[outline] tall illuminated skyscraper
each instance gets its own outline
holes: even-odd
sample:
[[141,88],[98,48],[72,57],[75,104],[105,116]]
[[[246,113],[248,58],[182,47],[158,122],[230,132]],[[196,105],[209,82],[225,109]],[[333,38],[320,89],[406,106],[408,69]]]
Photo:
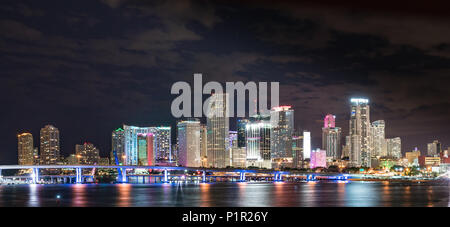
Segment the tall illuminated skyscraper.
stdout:
[[51,125],[46,125],[45,127],[40,130],[40,158],[41,164],[46,165],[57,165],[60,160],[60,145],[59,130],[55,127]]
[[162,126],[160,127],[152,127],[153,133],[155,137],[155,157],[155,162],[158,164],[166,165],[167,164],[172,164],[176,161],[172,159],[172,155],[171,134],[171,127],[166,127]]
[[139,133],[137,136],[137,142],[138,148],[137,146],[138,158],[138,165],[143,166],[151,166],[156,164],[155,157],[155,134],[153,133]]
[[368,99],[358,98],[351,98],[351,105],[350,128],[349,126],[350,134],[350,160],[350,165],[357,167],[362,166],[367,167],[371,167],[370,137],[370,106],[368,105],[369,101]]
[[32,134],[30,133],[23,133],[18,135],[18,164],[21,165],[34,165],[35,163],[35,159],[37,154],[34,153],[33,138]]
[[187,120],[178,122],[177,126],[178,130],[178,142],[179,146],[178,155],[178,164],[182,166],[189,167],[201,167],[201,127],[200,122],[197,118],[192,120]]
[[311,155],[311,133],[308,131],[303,131],[303,158],[306,159],[310,159]]
[[252,166],[262,168],[272,168],[271,155],[271,124],[268,116],[262,116],[258,115],[251,118],[250,122],[246,126],[246,135],[247,165],[248,167]]
[[326,152],[325,150],[317,149],[311,152],[310,164],[310,168],[313,169],[318,167],[322,167],[325,168],[326,166]]
[[294,133],[292,140],[293,164],[293,168],[302,168],[303,166],[303,136],[298,135],[298,133]]
[[383,120],[373,121],[371,128],[371,141],[370,141],[372,152],[372,157],[383,157],[387,156],[387,148],[385,134],[385,121]]
[[114,150],[117,154],[117,156],[119,164],[120,165],[125,163],[125,157],[124,146],[125,140],[124,131],[122,128],[118,128],[112,132],[112,150],[110,156],[110,163],[113,165],[117,164],[116,163],[114,152]]
[[322,149],[326,150],[326,156],[335,160],[339,159],[341,156],[341,128],[337,127],[335,127],[335,118],[337,118],[333,115],[329,114],[324,118],[324,128],[322,128]]
[[248,119],[238,119],[237,124],[238,142],[238,147],[240,148],[244,148],[246,145],[246,124],[249,123]]
[[207,151],[208,147],[207,138],[207,128],[206,126],[202,124],[200,130],[200,150],[201,166],[203,167],[207,167]]
[[224,168],[227,166],[226,159],[228,151],[229,141],[229,119],[227,111],[228,100],[229,96],[225,93],[216,93],[211,95],[209,99],[208,107],[209,111],[207,114],[207,128],[208,150],[208,154],[207,159],[209,167],[220,168]]
[[386,139],[387,149],[387,155],[392,158],[396,159],[400,159],[402,157],[401,148],[401,138],[399,137],[394,138]]
[[280,106],[278,107],[274,107],[270,112],[271,134],[270,132],[271,138],[270,140],[271,144],[271,159],[279,159],[292,158],[292,139],[294,124],[294,110],[289,106]]

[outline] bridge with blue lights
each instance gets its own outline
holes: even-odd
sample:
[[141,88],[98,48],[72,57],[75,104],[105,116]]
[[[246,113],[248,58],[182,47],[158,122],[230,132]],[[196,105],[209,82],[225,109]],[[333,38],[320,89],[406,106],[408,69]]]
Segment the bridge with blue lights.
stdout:
[[[39,183],[41,178],[45,176],[40,176],[40,169],[70,169],[75,170],[75,175],[68,175],[46,176],[53,178],[55,177],[75,179],[74,183],[83,183],[83,173],[83,169],[117,169],[118,173],[117,182],[124,183],[128,182],[127,170],[136,170],[136,169],[161,171],[164,175],[160,176],[161,182],[168,183],[169,181],[169,171],[190,171],[202,173],[201,178],[201,182],[207,182],[207,178],[216,177],[218,176],[207,176],[207,172],[212,173],[230,173],[239,174],[238,182],[246,182],[248,174],[264,174],[266,180],[271,180],[275,182],[279,181],[283,181],[293,177],[300,177],[306,180],[316,180],[316,178],[322,178],[336,180],[347,180],[348,175],[329,173],[324,174],[318,173],[307,173],[296,171],[279,171],[263,169],[248,169],[226,168],[222,169],[212,168],[164,166],[141,166],[93,165],[32,165],[28,166],[20,165],[0,165],[0,178],[2,170],[15,170],[32,169],[30,176],[15,176],[18,178],[31,178],[31,183]],[[224,175],[220,177],[236,177],[234,176]],[[129,175],[133,177],[138,175]],[[92,177],[90,174],[88,177]]]

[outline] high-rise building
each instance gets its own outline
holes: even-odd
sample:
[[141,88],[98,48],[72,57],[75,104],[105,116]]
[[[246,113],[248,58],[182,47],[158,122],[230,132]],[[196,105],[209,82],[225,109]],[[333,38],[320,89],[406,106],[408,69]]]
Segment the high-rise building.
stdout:
[[387,155],[392,158],[396,159],[400,159],[402,157],[401,148],[401,138],[399,137],[394,138],[386,139],[387,149]]
[[172,164],[176,162],[172,159],[172,154],[171,133],[171,129],[170,125],[169,127],[162,126],[160,127],[152,127],[153,133],[155,137],[154,139],[156,148],[154,149],[156,153],[155,154],[155,162],[156,164],[165,165]]
[[414,148],[416,149],[410,152],[406,152],[405,154],[406,158],[408,161],[408,165],[419,165],[419,157],[421,156],[421,152],[416,148]]
[[278,107],[274,107],[270,112],[271,134],[270,132],[271,138],[270,140],[271,144],[271,159],[279,159],[292,158],[292,139],[294,124],[294,110],[289,106],[280,106]]
[[138,165],[143,166],[152,166],[156,164],[155,157],[156,159],[155,150],[155,134],[153,133],[140,133],[137,135],[137,139]]
[[311,150],[310,167],[311,169],[318,168],[316,167],[321,167],[326,168],[326,152],[325,150],[317,149],[312,151]]
[[238,147],[241,148],[245,147],[246,145],[246,124],[249,123],[248,119],[238,119],[237,123],[238,143]]
[[201,166],[203,167],[207,167],[207,150],[208,146],[207,139],[207,128],[205,125],[201,125],[200,132],[200,150]]
[[268,116],[262,116],[258,115],[251,118],[249,123],[246,126],[246,135],[247,165],[248,167],[252,166],[262,168],[272,168],[271,159],[271,124]]
[[302,168],[303,166],[303,136],[298,135],[298,133],[294,133],[292,140],[293,164],[293,168]]
[[179,146],[178,159],[178,163],[180,166],[191,167],[201,167],[201,127],[199,119],[193,119],[191,120],[187,120],[178,122],[177,126],[178,130],[178,142]]
[[385,135],[385,121],[383,120],[373,121],[371,128],[371,138],[370,142],[372,151],[372,157],[386,157],[387,155],[387,147]]
[[427,152],[428,156],[436,156],[436,157],[440,155],[441,151],[442,147],[441,149],[441,144],[438,140],[434,140],[433,142],[428,144],[427,148]]
[[311,133],[308,131],[303,131],[303,159],[310,159],[311,155]]
[[220,168],[225,168],[227,165],[227,158],[229,142],[229,119],[227,111],[228,100],[229,96],[225,93],[216,93],[211,95],[209,99],[208,107],[209,111],[207,114],[207,128],[208,150],[208,154],[207,161],[209,167]]
[[351,141],[350,136],[346,136],[345,139],[345,145],[343,145],[341,158],[343,159],[347,159],[349,158],[350,148]]
[[327,157],[328,157],[334,160],[338,160],[341,156],[341,128],[339,127],[335,127],[335,118],[337,118],[333,115],[329,114],[324,118],[324,126],[322,129],[322,149],[326,150]]
[[235,168],[246,168],[246,160],[247,156],[245,147],[241,148],[237,147],[235,147],[231,149],[232,157],[232,166]]
[[41,164],[46,165],[54,165],[58,164],[59,161],[60,163],[60,145],[59,130],[55,127],[51,125],[46,125],[45,127],[40,130],[40,160]]
[[99,150],[91,143],[89,143],[85,142],[85,143],[81,145],[77,144],[75,148],[76,152],[76,156],[78,160],[78,164],[85,165],[92,165],[99,164],[100,158],[99,154]]
[[125,162],[125,157],[124,146],[125,140],[124,131],[122,128],[118,128],[112,132],[112,150],[110,156],[110,163],[114,165],[116,164],[116,162],[114,152],[116,152],[119,164],[119,165],[123,165]]
[[33,142],[33,137],[31,133],[23,133],[18,135],[18,164],[21,165],[32,165],[36,164],[35,161],[36,157],[35,156],[35,150]]
[[360,167],[358,166],[371,167],[370,139],[370,108],[368,99],[356,98],[351,98],[351,109],[349,133],[350,139],[351,140],[350,147],[350,166]]

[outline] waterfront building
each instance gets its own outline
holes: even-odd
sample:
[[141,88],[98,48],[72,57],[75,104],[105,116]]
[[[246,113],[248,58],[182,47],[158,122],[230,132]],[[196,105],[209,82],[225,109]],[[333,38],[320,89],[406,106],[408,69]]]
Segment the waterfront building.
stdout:
[[384,157],[388,156],[387,153],[387,147],[385,135],[385,121],[383,120],[380,120],[372,122],[371,131],[371,138],[370,142],[372,151],[372,157]]
[[229,125],[228,108],[227,108],[229,96],[225,93],[216,93],[211,95],[209,99],[208,107],[209,111],[207,114],[207,128],[208,150],[208,156],[207,161],[209,167],[220,168],[225,168],[227,165],[226,157],[229,152],[228,148],[229,144]]
[[77,144],[75,147],[76,155],[78,163],[78,164],[85,165],[94,165],[99,164],[100,158],[99,154],[99,150],[91,143],[85,142],[85,143],[81,145]]
[[337,118],[333,115],[329,114],[324,118],[324,126],[322,129],[322,149],[326,150],[327,156],[327,157],[331,158],[334,160],[340,159],[341,155],[341,128],[337,127],[335,127],[335,118]]
[[320,167],[326,168],[327,165],[326,152],[325,150],[317,149],[312,151],[311,150],[310,167],[312,169]]
[[298,133],[294,133],[292,140],[293,164],[293,168],[302,168],[303,166],[303,136],[298,135]]
[[407,152],[406,151],[405,156],[408,161],[407,160],[408,165],[418,165],[419,161],[418,162],[420,155],[421,157],[421,153],[416,147],[415,150],[414,150],[410,152]]
[[440,166],[441,162],[441,158],[440,157],[436,157],[420,156],[419,159],[419,165],[422,167],[431,167]]
[[241,148],[245,147],[246,145],[246,124],[250,122],[249,121],[248,119],[238,119],[237,123],[238,143],[238,147]]
[[439,156],[441,152],[442,146],[441,148],[441,143],[437,140],[433,141],[433,142],[428,144],[427,146],[428,156]]
[[368,99],[356,98],[351,98],[351,112],[349,124],[350,148],[349,156],[350,160],[350,165],[356,167],[370,167],[371,165],[370,139],[370,108]]
[[76,154],[70,154],[66,159],[66,163],[69,165],[78,165],[79,163],[78,164],[78,159]]
[[155,164],[162,165],[171,165],[175,164],[175,160],[173,160],[172,155],[171,131],[171,126],[161,126],[159,127],[154,127],[152,128],[154,136],[155,150],[154,148],[155,154]]
[[109,158],[105,157],[103,158],[102,156],[99,161],[99,165],[107,166],[110,165],[110,161]]
[[36,164],[35,159],[37,154],[35,154],[35,150],[33,141],[33,137],[31,133],[23,133],[18,135],[18,164],[21,165],[32,165]]
[[280,106],[278,107],[274,107],[270,112],[270,116],[271,130],[270,134],[271,136],[270,140],[271,144],[271,159],[279,159],[292,158],[292,139],[294,124],[294,110],[289,106]]
[[247,156],[246,149],[245,147],[241,148],[237,147],[234,147],[231,149],[232,153],[232,167],[237,168],[246,168],[246,164]]
[[137,147],[138,165],[145,166],[151,166],[156,164],[155,143],[155,134],[153,133],[139,133],[137,136]]
[[123,165],[125,162],[125,155],[124,146],[125,140],[124,131],[122,128],[118,128],[112,132],[112,150],[110,154],[110,162],[112,165],[116,165],[116,162],[114,152],[116,152],[118,160],[118,165]]
[[272,168],[271,163],[271,145],[270,141],[271,137],[270,135],[271,131],[271,124],[268,116],[257,115],[251,118],[249,123],[246,126],[246,134],[247,166],[257,167],[262,168]]
[[57,165],[60,161],[60,138],[59,136],[60,134],[58,129],[52,125],[46,125],[45,127],[40,130],[40,163],[43,165]]
[[178,156],[178,165],[188,167],[201,167],[201,127],[199,119],[193,119],[191,120],[186,120],[178,122],[177,126],[178,130],[178,143],[179,147]]
[[386,139],[387,148],[387,152],[388,156],[395,159],[399,159],[402,157],[401,148],[401,138],[399,137],[394,138]]
[[200,153],[201,163],[201,167],[207,167],[207,145],[208,147],[207,138],[207,128],[205,125],[201,125],[200,132]]
[[311,133],[308,131],[303,131],[303,160],[310,159],[311,153]]

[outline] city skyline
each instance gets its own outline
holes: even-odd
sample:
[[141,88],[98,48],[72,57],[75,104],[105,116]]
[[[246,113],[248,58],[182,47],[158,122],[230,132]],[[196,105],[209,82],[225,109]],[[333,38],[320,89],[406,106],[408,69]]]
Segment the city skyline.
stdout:
[[[343,136],[348,132],[348,100],[352,97],[368,97],[371,102],[371,121],[384,120],[386,124],[385,138],[400,137],[403,154],[417,146],[422,152],[427,151],[427,144],[439,139],[445,148],[450,140],[448,90],[444,85],[449,81],[448,35],[446,23],[433,17],[445,19],[449,16],[444,13],[427,14],[396,8],[388,13],[354,4],[362,13],[330,5],[320,6],[309,3],[280,2],[270,4],[264,1],[258,4],[208,1],[204,4],[187,1],[183,3],[175,1],[168,3],[157,2],[153,5],[131,1],[69,1],[65,4],[46,1],[7,1],[0,8],[1,46],[2,87],[0,96],[4,106],[1,117],[4,128],[0,133],[1,141],[0,163],[17,163],[17,135],[27,131],[34,135],[34,147],[39,147],[38,140],[39,131],[44,125],[51,124],[60,129],[60,152],[65,156],[73,153],[76,144],[91,142],[100,150],[102,157],[108,156],[111,146],[111,132],[124,124],[144,126],[153,125],[166,125],[176,129],[176,120],[170,114],[170,85],[177,81],[192,82],[192,73],[203,72],[205,81],[280,81],[280,104],[292,105],[295,110],[295,129],[311,131],[313,149],[321,146],[322,118],[329,113],[336,115],[336,127],[341,127]],[[234,119],[230,121],[230,129],[236,129]]]

